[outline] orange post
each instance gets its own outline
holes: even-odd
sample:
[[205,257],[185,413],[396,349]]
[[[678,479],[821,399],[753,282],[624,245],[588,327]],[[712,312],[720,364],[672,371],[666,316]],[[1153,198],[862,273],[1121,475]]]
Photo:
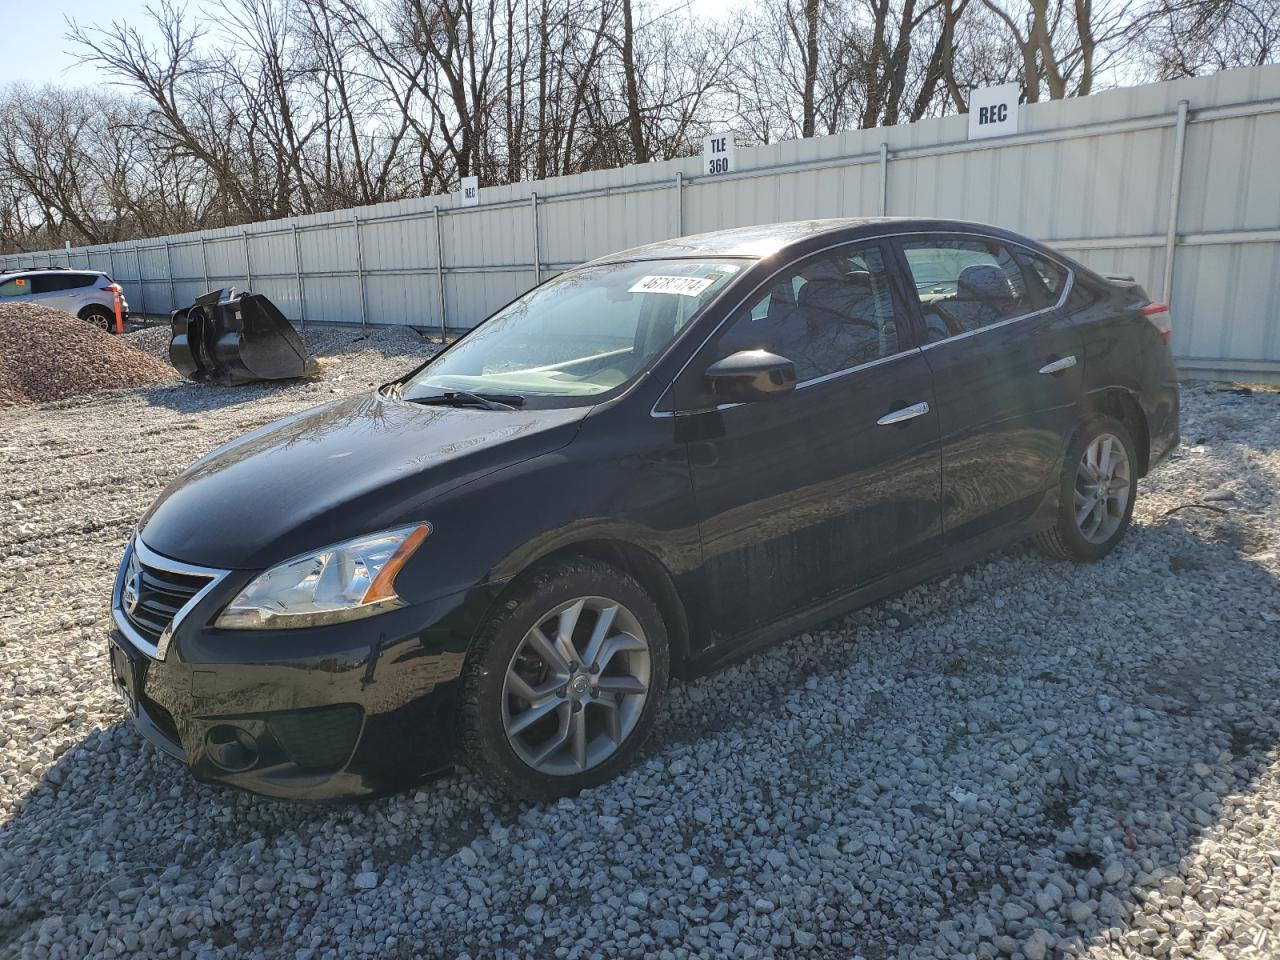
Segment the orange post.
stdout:
[[121,295],[119,284],[113,284],[113,294],[116,329],[117,335],[123,335],[123,325]]

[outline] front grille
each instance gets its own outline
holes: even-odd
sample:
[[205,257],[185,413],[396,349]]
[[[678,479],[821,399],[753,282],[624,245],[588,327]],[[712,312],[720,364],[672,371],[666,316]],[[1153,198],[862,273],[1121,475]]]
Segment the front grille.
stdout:
[[133,552],[122,588],[122,608],[128,621],[141,636],[154,646],[158,645],[161,636],[183,606],[213,579],[210,575],[179,573],[146,564]]

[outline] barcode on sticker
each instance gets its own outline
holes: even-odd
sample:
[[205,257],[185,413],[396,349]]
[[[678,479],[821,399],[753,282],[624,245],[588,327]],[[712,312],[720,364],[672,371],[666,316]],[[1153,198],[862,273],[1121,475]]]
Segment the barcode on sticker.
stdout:
[[694,297],[698,296],[715,282],[714,278],[709,279],[692,277],[666,276],[644,276],[630,288],[628,292],[649,293],[660,293]]

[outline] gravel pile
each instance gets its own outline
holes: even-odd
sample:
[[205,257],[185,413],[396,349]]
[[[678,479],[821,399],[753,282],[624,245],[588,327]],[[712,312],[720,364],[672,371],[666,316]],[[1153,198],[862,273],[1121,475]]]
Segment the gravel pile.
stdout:
[[166,363],[159,363],[155,358],[114,336],[68,314],[31,303],[0,304],[0,406],[46,402],[107,390],[135,387],[173,379],[177,373]]
[[171,328],[167,322],[156,324],[127,332],[123,335],[123,339],[137,349],[165,362],[166,364],[170,362],[168,347],[171,337]]
[[[361,805],[301,807],[197,785],[133,733],[108,685],[104,652],[107,595],[122,544],[140,512],[179,468],[224,439],[326,397],[333,381],[222,391],[179,386],[0,416],[0,565],[0,953],[28,957],[698,957],[1197,957],[1265,957],[1280,954],[1280,393],[1186,389],[1183,445],[1171,462],[1141,484],[1135,530],[1107,562],[1075,567],[1020,548],[791,640],[724,673],[675,688],[639,766],[613,783],[552,805],[511,803],[463,772],[408,794]],[[413,360],[345,342],[335,373],[351,391],[386,378]]]

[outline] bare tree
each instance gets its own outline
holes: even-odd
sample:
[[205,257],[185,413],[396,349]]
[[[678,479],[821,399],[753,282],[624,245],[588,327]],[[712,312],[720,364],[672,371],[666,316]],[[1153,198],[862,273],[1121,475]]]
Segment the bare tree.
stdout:
[[1276,59],[1280,30],[1280,0],[758,0],[743,16],[707,18],[657,0],[220,0],[216,18],[206,22],[174,0],[158,0],[150,31],[124,20],[101,26],[70,25],[70,39],[110,86],[92,90],[0,88],[0,246],[31,249],[68,239],[79,243],[149,235],[334,209],[456,189],[460,177],[476,174],[485,183],[509,183],[697,153],[703,135],[730,129],[756,143],[872,127],[966,110],[972,88],[1016,79],[1028,100],[1083,95],[1126,76],[1178,77]]
[[146,124],[161,137],[167,150],[199,160],[217,182],[220,201],[229,216],[245,219],[268,215],[255,196],[254,184],[246,181],[245,172],[256,169],[235,146],[239,115],[229,97],[224,77],[199,55],[196,49],[206,30],[168,0],[163,0],[160,7],[150,12],[161,40],[157,46],[150,43],[138,28],[120,20],[106,28],[89,29],[73,22],[69,37],[80,46],[84,61],[100,65],[117,83],[142,95],[152,106]]
[[[956,78],[955,37],[956,27],[968,6],[969,0],[943,0],[936,7],[933,44],[908,118],[913,122],[922,118],[936,102],[943,108],[949,103],[958,111],[967,111],[967,102]],[[939,102],[938,92],[940,85],[944,87],[946,94]]]
[[1131,0],[1069,0],[981,0],[987,9],[1003,23],[1022,57],[1022,81],[1025,99],[1029,102],[1039,101],[1047,89],[1048,99],[1060,99],[1069,95],[1086,95],[1092,91],[1099,71],[1106,63],[1098,57],[1100,49],[1110,51],[1107,59],[1119,52],[1125,40],[1131,37],[1134,17]]
[[1280,0],[1155,0],[1143,13],[1141,20],[1148,63],[1158,79],[1172,79],[1209,73],[1237,67],[1258,65],[1275,61],[1280,50]]

